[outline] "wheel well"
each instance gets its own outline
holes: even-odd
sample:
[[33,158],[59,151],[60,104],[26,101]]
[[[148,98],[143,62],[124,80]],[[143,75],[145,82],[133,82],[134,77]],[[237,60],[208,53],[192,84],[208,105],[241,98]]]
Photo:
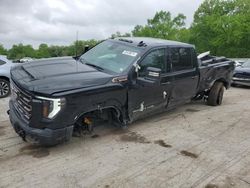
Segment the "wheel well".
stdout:
[[9,78],[4,76],[0,76],[0,79],[3,79],[9,81],[11,80]]
[[114,121],[118,123],[121,123],[122,121],[122,117],[121,113],[117,108],[113,107],[107,107],[105,108],[100,109],[96,109],[86,112],[85,112],[81,114],[76,118],[75,123],[82,122],[82,120],[86,117],[93,119],[94,121],[97,120],[103,120]]
[[216,82],[222,82],[225,88],[228,89],[229,88],[229,84],[225,79],[221,78],[222,79],[215,80],[214,82],[210,83],[210,85],[208,89],[202,92],[197,94],[194,98],[194,99],[198,98],[196,99],[200,99],[205,96],[206,97],[208,97],[209,93],[211,89],[214,85]]
[[216,80],[213,84],[213,86],[215,82],[222,82],[225,88],[228,89],[229,87],[229,83],[224,79],[223,78]]

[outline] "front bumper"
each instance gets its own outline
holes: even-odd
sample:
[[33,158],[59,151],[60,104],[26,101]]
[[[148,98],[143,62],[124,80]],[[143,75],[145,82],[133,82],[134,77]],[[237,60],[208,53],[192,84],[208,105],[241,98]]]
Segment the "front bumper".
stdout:
[[35,144],[45,145],[49,146],[50,145],[54,145],[70,140],[73,130],[73,126],[74,125],[59,129],[51,129],[47,128],[43,129],[31,128],[33,127],[28,126],[26,122],[22,120],[22,119],[19,115],[14,108],[14,107],[11,100],[10,99],[9,105],[10,109],[8,113],[9,113],[9,117],[12,125],[18,135],[24,139],[22,140],[28,141]]
[[232,80],[232,84],[244,85],[245,86],[250,86],[250,79],[246,78],[241,78],[233,77]]

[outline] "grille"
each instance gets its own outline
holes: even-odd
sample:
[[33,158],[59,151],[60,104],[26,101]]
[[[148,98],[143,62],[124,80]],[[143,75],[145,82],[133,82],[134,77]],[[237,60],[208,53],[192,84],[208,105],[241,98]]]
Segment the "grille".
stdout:
[[29,120],[30,120],[31,116],[32,108],[31,104],[32,98],[30,95],[24,92],[15,85],[12,82],[12,99],[14,103],[14,106],[17,111],[21,117],[24,117],[24,119]]
[[245,73],[236,73],[234,76],[234,77],[239,78],[241,78],[250,79],[250,74],[248,73],[249,74]]

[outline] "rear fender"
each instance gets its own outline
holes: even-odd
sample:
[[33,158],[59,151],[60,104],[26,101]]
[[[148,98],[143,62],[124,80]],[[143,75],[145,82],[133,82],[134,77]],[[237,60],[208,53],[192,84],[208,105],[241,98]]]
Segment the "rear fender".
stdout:
[[222,82],[225,88],[228,89],[230,85],[224,78],[219,78],[221,79],[217,79],[210,83],[209,89],[210,88],[216,83],[214,82]]

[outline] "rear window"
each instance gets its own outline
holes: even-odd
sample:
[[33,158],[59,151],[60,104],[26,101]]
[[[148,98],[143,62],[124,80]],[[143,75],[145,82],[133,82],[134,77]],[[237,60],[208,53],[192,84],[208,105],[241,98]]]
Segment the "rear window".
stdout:
[[172,64],[172,71],[179,71],[188,69],[192,69],[194,66],[192,60],[192,49],[190,48],[172,48],[170,51],[171,60]]

